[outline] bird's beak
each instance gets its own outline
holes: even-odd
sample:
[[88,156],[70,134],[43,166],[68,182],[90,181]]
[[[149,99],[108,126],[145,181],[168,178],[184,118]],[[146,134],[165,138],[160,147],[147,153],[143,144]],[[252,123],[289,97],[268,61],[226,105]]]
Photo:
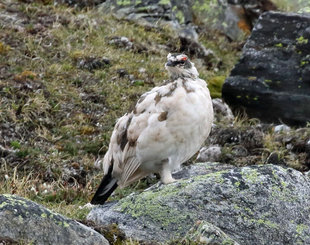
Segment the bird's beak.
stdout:
[[169,66],[173,66],[173,62],[171,60],[167,60],[169,61],[164,65]]

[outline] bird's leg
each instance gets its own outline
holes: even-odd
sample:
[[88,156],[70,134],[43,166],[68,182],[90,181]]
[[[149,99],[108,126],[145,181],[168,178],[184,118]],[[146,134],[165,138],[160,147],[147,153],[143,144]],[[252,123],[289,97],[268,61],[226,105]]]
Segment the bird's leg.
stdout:
[[159,174],[161,178],[161,182],[164,184],[167,184],[172,183],[176,181],[172,176],[171,170],[169,166],[169,162],[168,160],[164,162],[162,166],[162,169]]

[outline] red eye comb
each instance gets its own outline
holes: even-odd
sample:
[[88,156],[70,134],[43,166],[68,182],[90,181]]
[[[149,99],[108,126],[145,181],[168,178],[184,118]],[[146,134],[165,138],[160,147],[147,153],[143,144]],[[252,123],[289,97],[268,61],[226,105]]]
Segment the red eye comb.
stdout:
[[187,57],[182,57],[181,59],[182,61],[186,61],[187,59]]

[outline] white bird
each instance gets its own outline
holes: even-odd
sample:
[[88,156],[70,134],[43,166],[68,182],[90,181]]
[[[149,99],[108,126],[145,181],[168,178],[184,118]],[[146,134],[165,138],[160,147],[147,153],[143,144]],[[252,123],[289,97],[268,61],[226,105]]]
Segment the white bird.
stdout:
[[197,152],[208,136],[210,132],[213,119],[213,109],[210,94],[205,81],[199,78],[199,74],[193,63],[183,54],[172,54],[168,53],[166,67],[170,75],[170,80],[162,86],[153,88],[152,90],[143,94],[138,101],[133,111],[118,119],[111,137],[109,148],[103,159],[102,164],[104,172],[104,177],[90,204],[103,204],[117,187],[117,186],[124,187],[152,173],[159,173],[162,183],[166,184],[176,181],[172,176],[172,172],[177,169]]

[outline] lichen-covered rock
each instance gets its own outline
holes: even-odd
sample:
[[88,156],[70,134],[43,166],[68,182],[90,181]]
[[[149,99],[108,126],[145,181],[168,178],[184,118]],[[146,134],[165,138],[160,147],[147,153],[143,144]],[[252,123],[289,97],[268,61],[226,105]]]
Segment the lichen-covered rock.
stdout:
[[0,240],[6,240],[18,242],[24,242],[34,244],[40,244],[44,245],[49,244],[77,244],[100,245],[108,244],[108,242],[102,235],[82,224],[58,214],[54,213],[40,205],[26,199],[12,195],[0,195]]
[[224,100],[217,98],[216,99],[212,99],[214,114],[214,122],[217,123],[223,122],[228,123],[228,122],[232,123],[235,118],[231,110],[227,104],[222,101]]
[[[102,4],[103,12],[113,12],[117,18],[121,18],[135,21],[138,20],[140,24],[151,25],[157,25],[159,22],[164,24],[168,24],[175,28],[180,28],[180,25],[172,8],[171,1],[169,0],[148,0],[144,1],[132,0],[107,0]],[[182,17],[184,20],[184,13],[182,13]],[[181,1],[182,3],[185,1]],[[191,18],[190,16],[187,18]]]
[[256,22],[259,15],[264,12],[277,9],[275,5],[269,0],[212,0],[208,1],[202,0],[193,0],[193,12],[196,18],[207,27],[215,29],[220,30],[228,37],[233,40],[243,39],[244,35],[250,33],[252,28]]
[[[102,5],[105,12],[113,12],[119,18],[123,18],[136,21],[137,19],[141,23],[154,26],[160,23],[167,24],[178,30],[184,26],[191,27],[192,24],[199,24],[203,28],[213,29],[220,30],[230,38],[234,40],[239,39],[244,36],[244,33],[249,33],[253,25],[256,21],[258,17],[262,12],[277,9],[270,0],[237,0],[233,1],[229,0],[179,0],[148,0],[144,1],[134,0],[107,0]],[[187,42],[182,35],[180,34],[181,42]],[[198,46],[203,52],[207,51]]]
[[235,111],[244,109],[249,116],[259,118],[263,121],[270,122],[284,122],[291,125],[303,125],[310,121],[310,59],[309,55],[310,47],[310,16],[290,13],[269,12],[262,14],[243,50],[243,54],[239,62],[231,72],[230,77],[224,82],[222,93],[224,99]]
[[187,235],[182,239],[182,244],[188,244],[185,242],[191,242],[195,244],[204,244],[221,245],[225,244],[226,245],[239,245],[239,243],[238,243],[232,239],[219,228],[208,222],[204,221],[198,221],[193,228],[191,228]]
[[212,145],[208,147],[202,147],[200,150],[196,160],[198,161],[205,162],[219,162],[221,159],[221,153],[222,155],[221,147],[217,145]]
[[116,223],[129,237],[148,241],[153,240],[161,242],[177,238],[182,239],[194,225],[198,221],[204,221],[211,224],[236,243],[243,244],[310,244],[310,211],[308,203],[310,203],[310,181],[308,177],[293,169],[272,165],[266,165],[237,168],[232,166],[228,168],[216,164],[198,163],[200,169],[204,168],[202,175],[192,173],[192,177],[167,185],[156,185],[139,194],[133,194],[119,201],[96,207],[88,214],[88,219],[100,224],[107,224]]

